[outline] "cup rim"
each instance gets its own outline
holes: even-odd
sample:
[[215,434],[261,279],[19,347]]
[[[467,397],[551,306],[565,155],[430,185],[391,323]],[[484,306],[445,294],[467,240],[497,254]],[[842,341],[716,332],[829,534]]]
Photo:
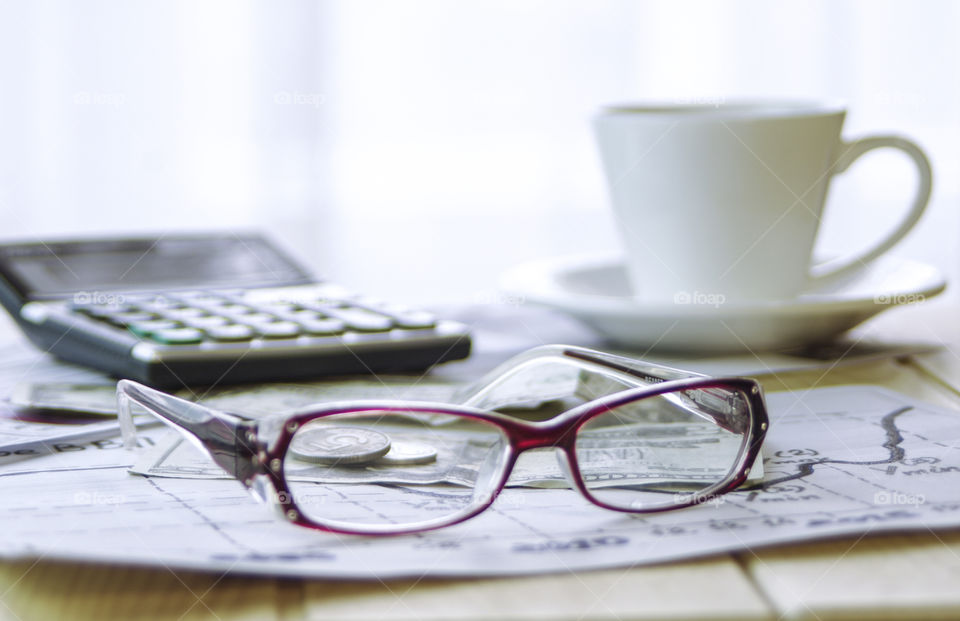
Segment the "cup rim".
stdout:
[[619,118],[728,119],[790,118],[805,117],[829,116],[846,113],[846,106],[843,101],[834,99],[765,98],[742,98],[738,99],[720,99],[711,102],[701,101],[655,100],[603,105],[594,118]]

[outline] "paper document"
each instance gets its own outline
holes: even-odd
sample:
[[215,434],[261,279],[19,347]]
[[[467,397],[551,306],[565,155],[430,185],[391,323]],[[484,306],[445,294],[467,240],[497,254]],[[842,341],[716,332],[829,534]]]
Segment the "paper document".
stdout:
[[[459,525],[421,535],[385,538],[337,536],[286,525],[233,480],[139,476],[127,473],[136,456],[120,448],[119,440],[84,445],[79,449],[0,466],[0,480],[5,500],[0,510],[0,555],[6,558],[50,557],[255,574],[380,579],[403,576],[507,575],[635,565],[845,534],[960,526],[960,415],[877,387],[847,386],[768,395],[772,422],[767,442],[764,480],[749,488],[686,510],[642,516],[611,512],[594,506],[569,489],[508,488],[485,513]],[[159,445],[163,431],[148,430],[140,434],[145,445]],[[535,469],[536,464],[520,463],[518,467]]]
[[16,460],[48,453],[55,453],[73,449],[80,444],[113,438],[120,432],[119,423],[115,420],[78,425],[65,425],[43,424],[0,418],[0,464]]

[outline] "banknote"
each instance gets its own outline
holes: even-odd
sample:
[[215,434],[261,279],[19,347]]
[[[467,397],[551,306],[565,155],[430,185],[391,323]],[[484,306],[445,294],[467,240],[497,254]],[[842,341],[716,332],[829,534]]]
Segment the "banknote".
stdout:
[[[577,458],[585,480],[595,487],[619,486],[662,481],[696,483],[721,479],[733,465],[732,458],[739,450],[740,439],[709,424],[666,423],[621,425],[582,432],[578,440]],[[426,485],[443,483],[472,486],[482,468],[503,451],[503,438],[497,433],[466,432],[445,427],[412,429],[408,427],[391,429],[381,426],[377,430],[402,440],[432,446],[438,457],[430,463],[398,466],[373,462],[360,465],[333,467],[290,458],[285,463],[286,477],[291,480],[336,484],[367,483]],[[194,447],[177,436],[144,453],[131,469],[135,474],[183,478],[230,478]],[[534,487],[568,487],[569,484],[555,450],[528,451],[518,459],[507,485]],[[762,478],[762,468],[752,473],[751,478]]]
[[25,382],[16,384],[9,398],[10,403],[21,408],[76,412],[91,414],[115,415],[117,411],[116,404],[116,384],[87,384],[40,382]]

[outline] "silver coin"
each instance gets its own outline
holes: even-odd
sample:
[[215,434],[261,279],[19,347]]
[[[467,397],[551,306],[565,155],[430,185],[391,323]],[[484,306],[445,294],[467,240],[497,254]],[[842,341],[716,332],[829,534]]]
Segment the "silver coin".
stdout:
[[428,445],[414,442],[393,442],[389,451],[377,460],[377,465],[415,465],[431,463],[437,460],[437,450]]
[[332,426],[309,429],[300,432],[294,437],[289,449],[295,458],[308,462],[326,464],[363,464],[377,459],[387,454],[391,447],[389,436],[374,430],[360,427]]

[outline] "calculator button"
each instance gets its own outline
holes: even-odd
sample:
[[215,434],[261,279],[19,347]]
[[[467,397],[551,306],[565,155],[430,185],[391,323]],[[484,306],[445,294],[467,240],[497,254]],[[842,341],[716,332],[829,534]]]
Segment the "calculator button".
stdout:
[[393,320],[386,316],[363,309],[351,307],[346,308],[326,309],[326,314],[333,318],[339,319],[346,323],[348,328],[354,330],[361,332],[370,332],[389,331],[393,326]]
[[295,323],[286,321],[278,321],[270,323],[258,323],[255,328],[259,335],[265,338],[289,338],[301,335],[301,327]]
[[146,298],[138,303],[141,308],[155,312],[159,311],[163,311],[171,309],[183,308],[184,304],[177,300],[163,296],[154,296]]
[[319,336],[332,335],[339,334],[345,331],[346,328],[345,323],[337,319],[305,319],[298,322],[304,331],[310,335]]
[[243,304],[228,303],[218,307],[217,312],[220,313],[231,316],[239,316],[251,314],[256,312],[254,308]]
[[172,310],[183,308],[183,304],[171,303],[163,303],[159,304],[152,302],[144,302],[138,305],[139,309],[145,312],[151,312],[160,315],[164,315]]
[[205,329],[227,325],[227,324],[232,323],[227,318],[216,315],[208,315],[204,316],[184,319],[184,323],[191,327],[199,329]]
[[255,312],[238,317],[236,321],[241,321],[244,323],[258,327],[262,324],[274,322],[278,319],[276,316],[268,313],[260,312]]
[[395,322],[397,327],[407,329],[426,329],[436,327],[437,317],[429,312],[405,307],[400,305],[392,304],[373,298],[366,297],[356,300],[359,307],[391,317]]
[[341,300],[320,298],[304,305],[307,308],[318,310],[334,309],[339,308],[346,308],[347,304]]
[[161,330],[166,330],[184,327],[179,322],[161,319],[159,320],[154,320],[134,322],[126,326],[128,330],[137,335],[143,337],[149,336],[155,332]]
[[248,326],[239,324],[228,324],[230,325],[215,326],[206,329],[206,334],[212,339],[218,341],[242,341],[249,340],[255,336],[254,330]]
[[264,311],[271,313],[286,314],[294,312],[300,307],[295,304],[283,302],[271,302],[271,303],[260,304],[260,308]]
[[398,327],[408,329],[426,329],[436,327],[437,319],[433,314],[425,311],[400,311],[398,312],[390,312],[389,314],[394,320]]
[[284,317],[290,320],[302,323],[304,322],[324,319],[324,316],[316,311],[312,310],[301,309],[287,314]]
[[102,304],[76,304],[71,307],[76,311],[81,312],[95,318],[102,319],[108,319],[111,315],[128,312],[135,312],[137,309],[131,305],[125,304],[112,304],[108,305]]
[[127,312],[112,313],[101,318],[119,326],[124,327],[132,323],[158,319],[157,314],[145,312],[131,311]]
[[150,339],[164,344],[177,345],[193,344],[200,343],[203,339],[203,332],[193,328],[174,328],[172,329],[160,330],[150,333]]
[[191,303],[194,307],[203,309],[211,313],[220,313],[223,309],[232,305],[231,301],[224,299],[216,298],[218,299],[212,299],[200,301],[192,300]]
[[165,312],[164,316],[169,319],[178,320],[187,320],[205,316],[208,314],[205,310],[193,307],[186,307],[179,309],[173,309]]

